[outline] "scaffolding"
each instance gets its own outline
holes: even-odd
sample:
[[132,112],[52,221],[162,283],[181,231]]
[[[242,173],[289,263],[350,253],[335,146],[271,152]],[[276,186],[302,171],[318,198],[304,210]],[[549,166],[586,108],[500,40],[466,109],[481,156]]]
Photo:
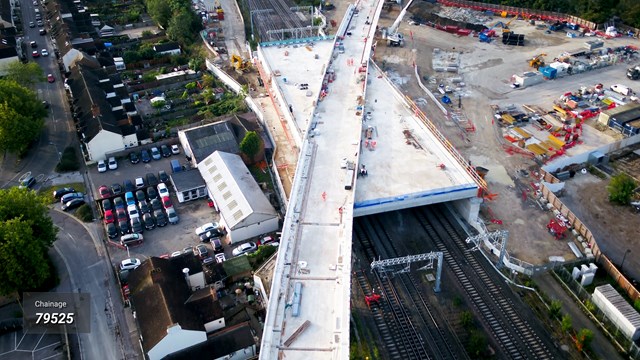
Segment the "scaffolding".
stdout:
[[248,2],[250,15],[252,36],[257,36],[261,43],[282,41],[293,39],[302,39],[317,37],[321,26],[314,26],[313,6],[296,6],[287,0],[249,0]]

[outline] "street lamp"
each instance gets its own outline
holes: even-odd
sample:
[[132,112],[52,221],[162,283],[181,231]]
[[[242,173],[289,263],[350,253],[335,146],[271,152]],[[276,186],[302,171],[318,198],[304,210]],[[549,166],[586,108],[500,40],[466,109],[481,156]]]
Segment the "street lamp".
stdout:
[[125,245],[127,251],[127,255],[129,259],[131,257],[130,254],[128,245]]
[[623,267],[626,257],[630,252],[631,254],[631,250],[629,249],[627,249],[624,254],[620,267],[620,271],[622,274],[623,270]]

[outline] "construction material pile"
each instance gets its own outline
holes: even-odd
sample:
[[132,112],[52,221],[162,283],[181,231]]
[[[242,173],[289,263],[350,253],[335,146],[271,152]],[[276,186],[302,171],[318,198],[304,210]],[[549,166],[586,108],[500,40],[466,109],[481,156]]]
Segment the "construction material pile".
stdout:
[[462,22],[473,24],[481,25],[485,25],[493,20],[493,16],[487,15],[485,13],[478,11],[464,8],[448,7],[442,6],[437,13],[439,16]]

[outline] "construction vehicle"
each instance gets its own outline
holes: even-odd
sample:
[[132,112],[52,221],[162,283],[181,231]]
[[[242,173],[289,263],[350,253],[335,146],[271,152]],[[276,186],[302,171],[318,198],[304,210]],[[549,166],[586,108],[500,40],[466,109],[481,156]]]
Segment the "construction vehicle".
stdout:
[[251,63],[249,60],[245,60],[240,57],[240,56],[233,54],[230,60],[231,64],[238,73],[242,73],[250,71]]
[[335,9],[335,5],[329,1],[325,1],[325,2],[321,4],[321,8],[326,11],[334,10]]
[[415,0],[410,0],[400,13],[398,17],[392,25],[392,26],[386,29],[383,29],[382,34],[382,38],[388,40],[388,45],[393,46],[402,46],[404,43],[404,35],[399,32],[399,26],[409,7],[413,2]]
[[541,67],[545,66],[544,56],[547,56],[547,54],[543,53],[534,57],[530,60],[529,61],[529,66],[536,69],[536,70]]
[[217,15],[218,20],[220,21],[224,20],[224,10],[223,10],[219,1],[220,0],[216,0],[215,3],[215,11]]
[[503,33],[507,33],[511,32],[509,26],[512,22],[514,20],[518,18],[518,15],[515,15],[514,17],[502,26],[502,31]]
[[640,79],[640,65],[635,65],[637,66],[632,67],[627,70],[627,77],[631,80],[636,80]]

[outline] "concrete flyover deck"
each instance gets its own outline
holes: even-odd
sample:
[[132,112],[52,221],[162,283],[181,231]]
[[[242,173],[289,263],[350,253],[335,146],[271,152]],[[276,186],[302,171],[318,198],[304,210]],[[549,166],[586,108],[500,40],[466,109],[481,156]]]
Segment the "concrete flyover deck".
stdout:
[[[349,349],[351,242],[355,183],[346,190],[345,184],[354,182],[355,178],[348,179],[348,171],[341,168],[341,158],[348,157],[357,165],[359,152],[362,124],[362,112],[358,108],[364,106],[364,90],[366,67],[361,71],[362,59],[368,59],[378,17],[384,0],[365,0],[355,5],[359,12],[356,17],[351,7],[341,28],[342,34],[351,33],[343,39],[344,53],[339,52],[331,45],[332,52],[323,65],[318,59],[307,60],[317,65],[309,73],[318,72],[322,81],[325,69],[331,68],[336,78],[327,84],[326,95],[313,111],[313,106],[284,103],[294,105],[293,113],[303,121],[300,132],[302,138],[300,154],[294,185],[285,219],[267,312],[260,355],[260,359],[349,359]],[[296,83],[307,83],[316,100],[321,81],[315,89],[311,84],[317,84],[311,77],[296,78],[297,71],[293,64],[298,64],[314,52],[303,47],[290,50],[287,55],[292,65],[279,69],[278,86],[287,87],[280,78],[294,79]],[[311,122],[316,124],[315,137],[304,136],[307,125],[307,113]],[[297,101],[285,98],[281,94],[280,101]],[[316,43],[312,50],[324,46]],[[296,87],[291,93],[300,91]],[[299,53],[304,57],[297,60]],[[304,112],[296,115],[296,110]]]
[[364,163],[368,176],[359,176],[354,207],[354,217],[412,207],[477,197],[478,185],[468,171],[452,153],[453,149],[447,149],[432,130],[426,127],[422,119],[418,118],[403,96],[377,66],[370,66],[365,110],[366,114],[362,132],[363,136],[359,170]]

